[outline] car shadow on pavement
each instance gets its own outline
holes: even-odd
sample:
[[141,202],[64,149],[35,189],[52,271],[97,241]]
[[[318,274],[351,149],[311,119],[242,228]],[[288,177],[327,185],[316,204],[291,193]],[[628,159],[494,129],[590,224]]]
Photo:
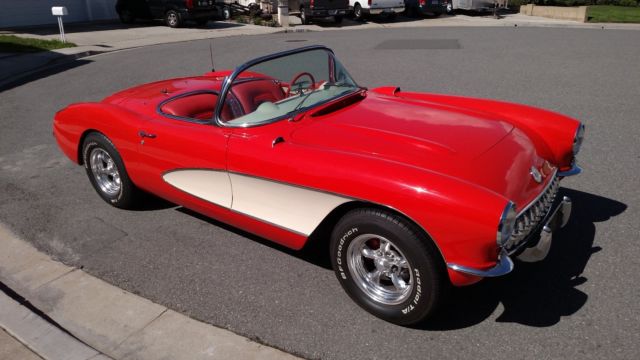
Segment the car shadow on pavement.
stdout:
[[591,256],[601,250],[601,246],[594,246],[596,223],[605,221],[624,212],[628,206],[623,203],[607,198],[579,191],[561,188],[561,195],[568,196],[572,199],[573,207],[571,218],[566,227],[553,233],[553,244],[547,259],[538,263],[526,263],[517,261],[514,271],[510,274],[500,278],[486,279],[474,285],[452,289],[449,299],[434,318],[418,326],[419,329],[440,331],[459,329],[475,325],[487,319],[501,303],[503,309],[496,322],[511,322],[534,327],[546,327],[554,325],[560,321],[561,317],[573,315],[584,306],[588,299],[588,295],[576,287],[588,281],[582,274]]
[[295,257],[317,266],[330,270],[331,266],[328,248],[323,251],[315,251],[319,248],[315,246],[312,247],[306,246],[301,250],[294,250],[254,234],[248,232],[230,225],[208,217],[204,215],[183,207],[179,207],[175,210],[194,217],[215,226],[249,239],[253,241]]
[[7,90],[24,85],[30,82],[45,78],[74,68],[85,65],[92,62],[91,60],[79,59],[73,59],[71,62],[66,60],[74,57],[69,56],[58,59],[55,64],[47,64],[42,70],[38,70],[32,73],[23,76],[20,74],[16,74],[0,80],[0,93]]

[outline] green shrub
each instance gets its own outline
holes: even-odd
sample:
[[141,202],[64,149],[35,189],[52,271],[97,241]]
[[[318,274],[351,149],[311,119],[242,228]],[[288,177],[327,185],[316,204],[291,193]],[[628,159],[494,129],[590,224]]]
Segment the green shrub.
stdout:
[[620,0],[619,3],[620,6],[629,6],[627,7],[635,6],[639,6],[640,4],[637,0]]

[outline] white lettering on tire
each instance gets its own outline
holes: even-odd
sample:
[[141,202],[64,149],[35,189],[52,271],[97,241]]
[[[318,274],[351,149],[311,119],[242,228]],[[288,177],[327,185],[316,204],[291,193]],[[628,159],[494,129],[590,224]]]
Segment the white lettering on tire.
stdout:
[[414,305],[418,306],[417,305],[420,299],[421,295],[421,281],[420,274],[419,270],[415,267],[414,272],[416,287],[416,291],[415,295],[413,299],[409,305],[401,310],[401,312],[405,315],[411,312],[415,307]]
[[341,278],[346,280],[347,278],[346,274],[342,266],[342,258],[341,260],[342,250],[345,242],[348,237],[358,232],[358,228],[354,227],[345,233],[341,238],[338,245],[337,252],[337,258],[338,270],[340,274]]

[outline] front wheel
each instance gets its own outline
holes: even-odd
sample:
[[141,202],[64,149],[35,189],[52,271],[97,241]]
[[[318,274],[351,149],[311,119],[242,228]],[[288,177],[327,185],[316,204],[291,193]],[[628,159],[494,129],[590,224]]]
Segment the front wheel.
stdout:
[[170,10],[166,12],[165,17],[165,21],[166,25],[172,28],[177,28],[181,26],[182,24],[182,20],[181,16],[177,11],[173,10]]
[[223,20],[227,20],[231,19],[231,10],[229,7],[225,6],[222,10],[222,16]]
[[331,260],[335,273],[343,288],[355,302],[372,314],[387,321],[401,325],[417,324],[432,315],[441,301],[448,286],[445,265],[434,243],[410,222],[401,217],[382,210],[372,209],[357,209],[346,214],[338,223],[334,229],[331,240]]
[[103,200],[112,205],[119,208],[133,208],[139,191],[130,179],[128,175],[123,162],[113,143],[106,137],[99,133],[91,133],[85,138],[82,148],[82,157],[87,175],[93,187]]

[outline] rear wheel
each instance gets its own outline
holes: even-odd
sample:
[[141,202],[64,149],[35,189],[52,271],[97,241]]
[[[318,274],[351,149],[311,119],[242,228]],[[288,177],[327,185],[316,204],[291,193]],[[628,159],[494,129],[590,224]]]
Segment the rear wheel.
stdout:
[[91,133],[85,138],[82,148],[82,157],[87,175],[92,185],[98,194],[108,203],[119,208],[132,208],[140,192],[131,181],[128,175],[123,162],[113,143],[106,137],[99,133]]
[[181,16],[177,11],[173,10],[170,10],[166,12],[165,17],[165,21],[166,25],[172,28],[177,28],[181,26],[182,24],[182,20]]
[[352,299],[368,312],[387,321],[401,325],[408,325],[420,322],[433,314],[444,295],[448,286],[445,265],[435,244],[406,219],[382,210],[372,209],[357,209],[346,214],[338,223],[334,229],[331,240],[331,260],[336,275],[342,286]]
[[356,3],[354,7],[354,18],[357,20],[363,20],[363,13],[361,5],[358,3]]
[[222,18],[225,20],[229,20],[231,17],[231,9],[229,7],[225,6],[222,10]]

